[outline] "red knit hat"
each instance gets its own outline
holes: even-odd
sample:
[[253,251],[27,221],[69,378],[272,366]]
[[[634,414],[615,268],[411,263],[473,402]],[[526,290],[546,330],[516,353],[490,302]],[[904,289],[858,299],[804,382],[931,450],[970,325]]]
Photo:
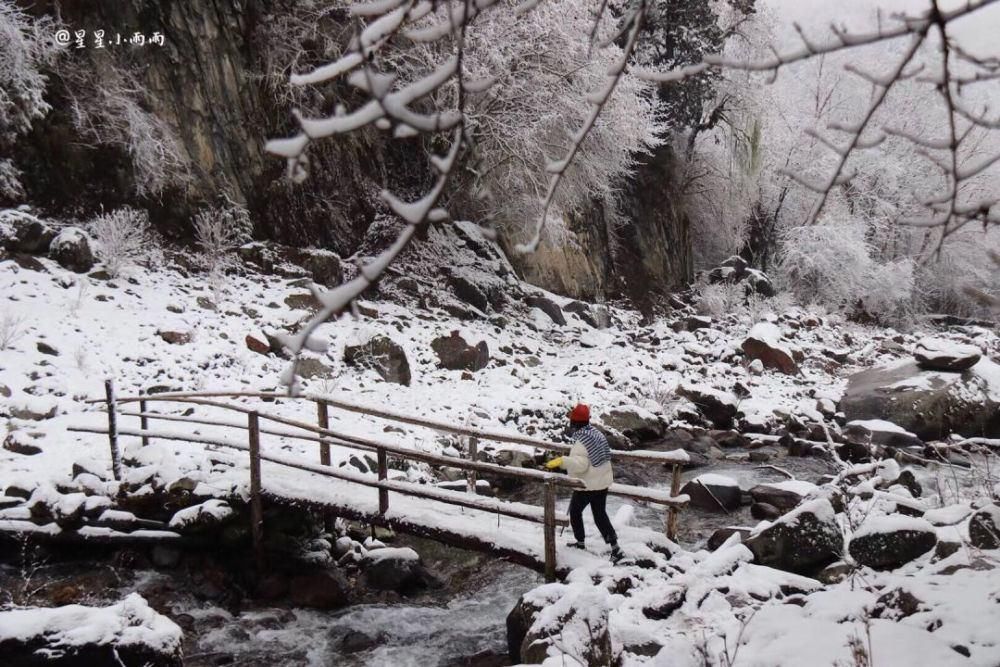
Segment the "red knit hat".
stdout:
[[590,422],[590,409],[588,405],[579,402],[570,412],[569,417],[572,422]]

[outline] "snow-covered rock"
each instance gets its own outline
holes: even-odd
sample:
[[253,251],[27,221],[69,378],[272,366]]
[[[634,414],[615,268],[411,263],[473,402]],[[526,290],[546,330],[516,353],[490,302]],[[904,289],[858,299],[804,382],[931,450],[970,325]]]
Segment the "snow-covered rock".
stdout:
[[89,236],[81,229],[77,227],[68,227],[61,230],[51,243],[49,249],[49,256],[63,267],[78,273],[84,273],[92,269],[96,261]]
[[889,366],[862,371],[849,377],[847,387],[839,407],[848,420],[882,420],[890,422],[925,441],[941,439],[953,432],[969,436],[1000,437],[1000,366],[987,359],[982,359],[975,367],[961,373],[929,371],[921,370],[914,361],[906,361]]
[[6,665],[68,664],[81,665],[147,665],[151,667],[178,667],[182,665],[182,630],[169,619],[153,610],[141,595],[133,593],[120,602],[103,608],[73,605],[51,608],[20,609],[0,612],[0,652]]
[[800,372],[789,348],[781,342],[781,331],[776,325],[769,322],[760,322],[753,327],[748,336],[742,343],[741,348],[748,358],[752,360],[759,360],[765,368],[776,370],[789,375],[795,375]]
[[796,480],[788,480],[784,481],[755,485],[749,492],[755,502],[768,504],[783,511],[789,511],[793,509],[807,496],[817,490],[817,486],[808,482]]
[[853,535],[849,547],[849,552],[856,562],[874,569],[892,569],[908,562],[933,549],[937,541],[936,533],[932,525],[925,519],[895,514],[869,517]]
[[914,358],[920,367],[927,370],[958,372],[966,370],[978,363],[982,355],[982,350],[974,345],[964,344],[941,338],[927,337],[920,340],[917,344],[914,351]]
[[350,366],[356,366],[370,368],[376,372],[387,382],[409,386],[411,381],[411,371],[409,361],[403,348],[387,336],[377,335],[365,342],[355,345],[346,345],[344,349],[344,361]]
[[832,506],[827,499],[818,499],[805,503],[772,524],[753,533],[744,543],[752,552],[756,563],[778,569],[801,574],[813,572],[840,557],[843,551],[843,537]]
[[983,508],[975,513],[969,521],[969,533],[970,543],[975,547],[981,549],[1000,549],[1000,505],[994,503]]
[[690,496],[690,505],[713,511],[723,511],[737,509],[741,503],[741,491],[737,481],[727,476],[709,473],[701,475],[687,482],[681,489],[681,494]]

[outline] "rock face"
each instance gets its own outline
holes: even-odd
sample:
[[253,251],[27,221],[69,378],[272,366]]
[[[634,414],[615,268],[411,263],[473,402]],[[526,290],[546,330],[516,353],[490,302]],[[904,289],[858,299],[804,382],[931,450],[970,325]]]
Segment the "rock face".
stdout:
[[690,496],[690,504],[700,508],[715,511],[723,511],[736,509],[740,506],[742,493],[738,484],[735,480],[721,475],[713,474],[704,474],[690,481],[682,487],[681,493]]
[[877,569],[892,569],[908,562],[931,550],[935,546],[937,539],[933,526],[924,519],[897,515],[869,518],[852,537],[849,549],[851,556],[860,564]]
[[849,420],[867,420],[876,419],[889,421],[925,441],[945,438],[953,432],[970,437],[979,436],[1000,437],[1000,402],[991,391],[984,374],[998,372],[997,364],[983,358],[975,367],[960,373],[948,373],[924,371],[914,362],[863,371],[849,377],[848,385],[839,407]]
[[742,344],[742,349],[747,358],[760,361],[764,367],[794,376],[800,372],[790,350],[780,343],[781,333],[776,325],[766,322],[761,322],[754,326]]
[[[564,216],[564,225],[571,237],[544,238],[535,253],[508,253],[518,273],[529,283],[559,294],[592,301],[600,295],[627,296],[645,313],[656,303],[656,292],[684,288],[693,278],[690,224],[681,204],[683,200],[678,185],[678,161],[671,146],[665,143],[648,155],[636,155],[637,165],[632,177],[624,183],[619,202],[619,215],[615,215],[599,202],[594,202]],[[629,221],[617,229],[615,239],[609,238],[608,230],[615,229],[613,219]],[[506,246],[524,239],[503,240]]]
[[978,363],[982,355],[982,351],[977,347],[929,337],[923,339],[918,342],[914,351],[914,357],[918,365],[924,369],[951,372],[958,372],[966,370]]
[[437,338],[432,341],[431,346],[439,358],[439,367],[450,370],[465,370],[474,372],[486,367],[490,359],[488,345],[483,340],[474,346],[467,343],[457,331],[453,331],[450,335]]
[[843,537],[835,519],[834,509],[827,499],[817,499],[804,504],[796,510],[784,516],[775,523],[747,539],[744,543],[752,552],[756,563],[778,569],[801,574],[814,572],[840,557],[843,551]]
[[969,524],[969,535],[971,544],[975,547],[981,549],[1000,549],[1000,505],[992,504],[976,512],[971,518]]
[[411,373],[409,363],[403,348],[384,335],[377,335],[364,344],[355,346],[346,346],[344,353],[344,362],[352,366],[364,366],[372,368],[387,382],[409,386],[411,379]]
[[52,241],[49,248],[49,256],[63,267],[78,273],[84,273],[92,269],[96,261],[91,245],[89,237],[83,230],[77,227],[63,228]]

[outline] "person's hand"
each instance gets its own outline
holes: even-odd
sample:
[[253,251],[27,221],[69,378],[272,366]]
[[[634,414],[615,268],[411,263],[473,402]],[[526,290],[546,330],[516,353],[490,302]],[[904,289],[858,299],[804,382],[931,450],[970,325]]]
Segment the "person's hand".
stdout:
[[556,469],[561,467],[563,463],[563,457],[561,456],[553,459],[549,461],[545,464],[545,467],[550,470]]

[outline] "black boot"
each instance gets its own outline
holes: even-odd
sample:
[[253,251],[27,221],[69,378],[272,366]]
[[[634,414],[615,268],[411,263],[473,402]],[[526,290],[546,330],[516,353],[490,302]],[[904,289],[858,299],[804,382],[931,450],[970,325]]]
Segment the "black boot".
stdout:
[[611,561],[616,564],[624,558],[624,554],[620,548],[617,544],[612,545],[610,556]]
[[573,540],[569,542],[568,541],[566,546],[572,548],[584,550],[587,548],[584,541]]

